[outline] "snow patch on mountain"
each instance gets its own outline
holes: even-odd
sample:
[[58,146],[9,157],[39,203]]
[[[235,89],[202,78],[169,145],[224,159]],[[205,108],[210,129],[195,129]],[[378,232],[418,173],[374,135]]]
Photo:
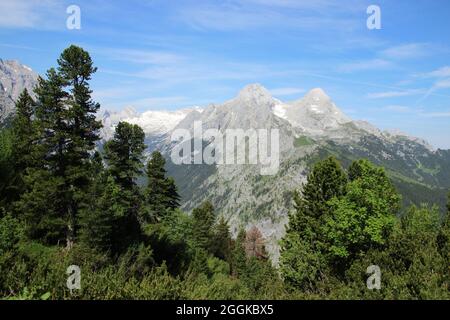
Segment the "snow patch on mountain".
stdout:
[[101,131],[101,135],[104,140],[108,140],[112,138],[115,128],[119,122],[124,121],[133,124],[139,125],[144,131],[147,136],[161,136],[167,133],[177,126],[187,115],[193,111],[200,112],[204,111],[199,107],[194,107],[173,111],[147,111],[140,114],[133,107],[129,106],[118,112],[104,111],[100,118],[103,124],[103,127]]

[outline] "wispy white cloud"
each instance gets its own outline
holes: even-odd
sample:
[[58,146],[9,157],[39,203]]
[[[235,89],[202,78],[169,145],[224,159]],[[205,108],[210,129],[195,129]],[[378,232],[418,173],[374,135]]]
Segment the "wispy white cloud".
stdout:
[[427,73],[424,73],[416,75],[416,77],[429,78],[441,78],[450,77],[450,66],[444,66],[442,67]]
[[[222,2],[205,2],[190,3],[186,6],[180,6],[174,19],[182,21],[197,29],[224,31],[248,30],[258,28],[270,28],[274,26],[282,27],[284,26],[299,29],[313,29],[317,32],[321,30],[330,30],[331,27],[335,30],[349,30],[355,28],[358,23],[356,18],[342,15],[324,14],[329,11],[338,10],[342,12],[342,6],[333,5],[331,1],[321,0],[317,1],[269,0],[252,0],[248,1],[238,0]],[[289,10],[294,8],[306,10],[297,10],[295,15]],[[323,13],[319,15],[311,14],[310,10]]]
[[373,99],[387,98],[400,97],[422,94],[427,91],[420,89],[408,89],[410,90],[393,91],[389,91],[373,93],[369,93],[367,96],[368,98]]
[[62,23],[65,21],[66,15],[65,8],[61,2],[56,0],[2,0],[0,3],[0,27],[13,28],[26,28],[47,29],[56,27],[57,21],[61,21],[61,26],[66,26]]
[[378,70],[392,67],[393,65],[390,61],[383,59],[373,59],[369,60],[357,61],[343,64],[337,67],[338,72],[354,72],[359,71]]
[[383,110],[399,113],[407,113],[414,112],[412,111],[414,110],[407,106],[397,105],[390,105],[383,107]]
[[441,89],[450,88],[450,78],[446,79],[437,81],[434,85],[434,88],[439,89]]
[[426,117],[435,118],[450,117],[450,111],[446,111],[444,112],[434,112],[424,113],[420,113],[421,116]]
[[382,50],[380,54],[386,58],[395,59],[400,59],[417,58],[425,56],[431,54],[431,46],[426,43],[409,43],[391,47],[386,49]]
[[143,64],[164,65],[177,63],[183,60],[183,57],[177,53],[161,51],[153,50],[124,49],[106,48],[94,48],[93,52],[99,54],[103,55],[112,60],[124,61],[132,63]]

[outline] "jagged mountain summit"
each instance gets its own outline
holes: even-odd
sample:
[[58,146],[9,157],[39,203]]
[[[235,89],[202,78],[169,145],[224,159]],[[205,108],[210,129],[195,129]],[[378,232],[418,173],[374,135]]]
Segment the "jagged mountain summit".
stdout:
[[23,90],[27,89],[31,96],[33,94],[33,88],[37,83],[38,75],[30,68],[20,63],[16,60],[4,60],[0,59],[0,123],[4,121],[14,112],[15,102]]
[[295,127],[302,129],[304,133],[312,135],[323,135],[326,131],[336,129],[343,125],[343,124],[351,122],[351,119],[342,112],[327,95],[321,88],[315,88],[310,91],[301,99],[293,102],[293,103],[284,105],[286,119]]

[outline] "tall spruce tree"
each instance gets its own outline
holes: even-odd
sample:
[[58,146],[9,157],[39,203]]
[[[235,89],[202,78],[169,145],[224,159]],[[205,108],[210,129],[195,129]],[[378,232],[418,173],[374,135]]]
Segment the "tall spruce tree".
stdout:
[[146,221],[154,220],[159,221],[165,216],[168,210],[173,210],[179,206],[179,197],[174,180],[170,177],[166,177],[165,160],[159,151],[154,151],[151,156],[150,160],[148,162],[146,170],[148,179],[148,185],[146,191],[146,201],[149,212]]
[[228,223],[222,215],[217,224],[213,228],[213,250],[215,256],[226,261],[231,262],[231,245],[232,241]]
[[[35,229],[40,230],[37,234],[33,231],[33,236],[42,237],[47,241],[60,243],[63,234],[67,248],[71,248],[75,240],[79,209],[85,196],[86,191],[92,182],[91,173],[92,152],[99,137],[100,122],[94,116],[100,105],[92,101],[88,81],[96,70],[88,53],[78,46],[71,46],[65,49],[58,60],[58,69],[50,69],[47,73],[46,79],[39,79],[38,86],[35,91],[37,96],[36,121],[38,135],[31,154],[34,160],[32,166],[24,179],[27,186],[27,191],[18,204],[18,209],[24,212],[25,219],[40,225]],[[56,200],[50,203],[44,199],[47,192],[47,198]]]
[[193,237],[195,242],[195,246],[208,252],[212,252],[212,228],[215,222],[214,207],[209,201],[206,201],[192,211],[193,223]]
[[289,221],[289,228],[293,229],[297,232],[301,231],[306,237],[307,233],[312,240],[318,233],[318,230],[324,218],[329,211],[328,201],[334,197],[339,197],[343,195],[345,191],[345,187],[347,180],[346,175],[339,162],[334,157],[330,157],[315,164],[312,170],[307,177],[307,182],[303,187],[301,194],[296,193],[294,196],[295,210]]
[[34,102],[26,88],[20,95],[16,103],[16,112],[12,120],[9,132],[10,142],[13,146],[10,151],[9,167],[7,177],[4,178],[5,187],[0,190],[0,203],[6,208],[10,208],[12,203],[18,200],[20,196],[25,190],[24,181],[23,177],[28,166],[30,166],[32,159],[32,147],[35,136],[34,124],[32,120],[34,109]]
[[114,137],[104,145],[105,156],[108,166],[108,170],[115,180],[124,190],[131,191],[135,189],[137,177],[142,174],[142,170],[143,166],[142,162],[143,158],[143,153],[146,147],[144,143],[145,135],[141,127],[125,122],[119,122],[115,130]]
[[35,132],[33,120],[35,102],[33,100],[26,89],[20,94],[20,95],[16,103],[16,113],[12,121],[12,129],[14,137],[14,145],[13,160],[15,164],[15,171],[19,174],[23,174],[26,168],[30,165],[33,140],[35,139]]
[[68,93],[64,90],[65,80],[52,68],[46,72],[46,78],[38,78],[38,85],[35,90],[37,98],[36,115],[37,138],[30,153],[34,161],[24,177],[26,190],[15,206],[16,212],[21,215],[25,223],[25,232],[28,237],[51,244],[59,244],[65,240],[67,231],[68,207],[67,201],[69,190],[69,185],[65,179],[66,157],[66,145],[69,135],[66,124],[68,120],[66,104]]
[[105,144],[105,156],[108,166],[108,171],[120,189],[121,197],[120,196],[121,205],[126,208],[118,218],[113,231],[113,237],[118,240],[116,248],[113,250],[119,251],[127,249],[128,246],[138,241],[141,235],[141,228],[138,220],[143,201],[142,196],[135,180],[142,174],[142,165],[143,153],[146,147],[144,141],[145,135],[142,129],[137,125],[130,124],[126,122],[121,122],[117,125],[113,139],[109,141]]
[[9,188],[11,183],[14,179],[14,167],[12,158],[13,150],[13,135],[10,129],[2,129],[0,132],[0,214],[3,210],[1,209],[9,206],[11,202],[12,196]]

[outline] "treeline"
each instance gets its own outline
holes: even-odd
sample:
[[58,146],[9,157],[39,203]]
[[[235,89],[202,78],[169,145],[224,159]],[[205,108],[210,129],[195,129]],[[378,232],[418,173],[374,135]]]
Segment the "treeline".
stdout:
[[[210,202],[206,202],[188,214],[179,209],[179,196],[173,179],[167,176],[164,157],[155,150],[144,166],[145,134],[139,126],[123,122],[117,125],[113,138],[98,152],[100,123],[95,115],[100,106],[92,100],[89,81],[96,70],[88,53],[79,47],[71,46],[60,55],[57,68],[48,70],[45,78],[40,78],[33,99],[25,90],[16,103],[16,114],[9,128],[0,131],[0,297],[11,299],[298,299],[340,298],[409,299],[449,298],[449,276],[450,228],[449,213],[443,219],[435,207],[413,207],[399,217],[401,198],[383,170],[364,160],[354,162],[346,173],[333,157],[317,163],[308,175],[308,182],[295,197],[295,210],[291,213],[286,235],[281,243],[280,266],[274,267],[265,249],[265,239],[256,227],[241,231],[233,239],[226,220],[214,208]],[[366,285],[367,269],[371,265],[378,265],[381,271],[381,290],[369,290]],[[78,265],[81,271],[81,290],[69,290],[66,285],[68,275],[66,271],[69,265]],[[137,185],[137,178],[147,175],[147,185]]]

